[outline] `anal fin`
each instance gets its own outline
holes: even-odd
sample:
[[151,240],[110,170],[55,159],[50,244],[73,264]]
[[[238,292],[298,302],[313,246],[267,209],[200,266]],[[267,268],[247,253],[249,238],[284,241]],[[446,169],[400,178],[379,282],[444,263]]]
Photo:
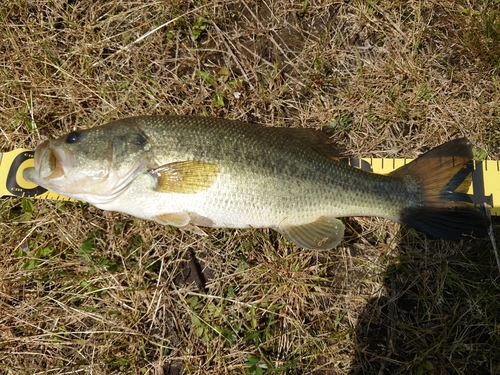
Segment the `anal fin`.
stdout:
[[322,216],[314,222],[296,226],[287,226],[277,228],[277,231],[292,242],[301,247],[308,249],[313,249],[326,250],[334,248],[341,242],[344,232],[345,226],[338,218],[332,217]]

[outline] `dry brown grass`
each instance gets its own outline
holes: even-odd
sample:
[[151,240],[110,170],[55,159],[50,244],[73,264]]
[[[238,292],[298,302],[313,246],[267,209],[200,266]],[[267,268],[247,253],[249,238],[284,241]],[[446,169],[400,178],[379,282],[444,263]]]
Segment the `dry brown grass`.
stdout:
[[[270,231],[208,230],[208,236],[201,237],[113,213],[104,213],[85,204],[5,199],[0,203],[2,250],[0,254],[0,374],[203,374],[272,373],[269,368],[285,374],[500,374],[499,277],[488,241],[453,243],[428,239],[380,219],[347,219],[346,240],[334,252],[301,251]],[[261,1],[246,0],[222,1],[189,0],[149,1],[12,0],[0,3],[0,62],[2,150],[35,146],[43,139],[126,116],[145,114],[203,114],[289,127],[332,127],[337,141],[353,155],[384,157],[411,157],[459,135],[471,138],[477,156],[499,159],[500,120],[500,9],[498,1]]]

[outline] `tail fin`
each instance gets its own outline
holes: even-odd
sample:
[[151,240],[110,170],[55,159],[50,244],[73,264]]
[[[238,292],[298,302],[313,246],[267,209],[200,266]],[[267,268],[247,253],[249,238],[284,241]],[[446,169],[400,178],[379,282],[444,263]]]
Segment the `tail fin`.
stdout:
[[398,169],[389,175],[404,180],[412,194],[412,202],[402,211],[399,222],[434,237],[456,240],[462,239],[468,236],[487,237],[487,218],[485,212],[477,205],[473,204],[467,192],[472,180],[471,174],[473,169],[471,144],[466,138],[453,140],[435,148],[421,156],[412,162]]

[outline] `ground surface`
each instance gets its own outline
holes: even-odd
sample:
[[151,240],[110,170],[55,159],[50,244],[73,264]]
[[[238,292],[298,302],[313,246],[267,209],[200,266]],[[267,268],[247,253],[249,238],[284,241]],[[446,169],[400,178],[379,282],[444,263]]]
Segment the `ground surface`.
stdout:
[[[382,219],[348,218],[345,241],[333,252],[302,251],[269,230],[209,230],[205,237],[99,210],[84,204],[7,198],[0,201],[0,374],[264,374],[500,374],[500,303],[499,274],[489,240],[455,243],[430,239]],[[476,158],[500,159],[500,6],[498,1],[250,1],[79,1],[18,0],[0,2],[0,107],[1,151],[34,147],[42,140],[125,116],[147,114],[197,114],[245,120],[274,126],[328,128],[335,139],[350,155],[382,157],[413,157],[445,141],[464,135],[471,138]]]

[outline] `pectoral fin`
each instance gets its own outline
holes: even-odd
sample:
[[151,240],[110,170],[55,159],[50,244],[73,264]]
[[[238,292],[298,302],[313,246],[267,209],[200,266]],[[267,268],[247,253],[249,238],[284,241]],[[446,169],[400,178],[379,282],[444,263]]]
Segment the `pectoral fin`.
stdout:
[[301,247],[308,249],[315,249],[326,250],[334,248],[340,243],[344,233],[344,225],[338,218],[322,216],[317,220],[307,224],[296,226],[278,227],[277,231],[292,242]]
[[159,192],[172,193],[182,193],[186,194],[199,192],[211,187],[215,181],[220,171],[218,166],[212,163],[194,160],[192,161],[186,161],[170,163],[148,171],[149,173],[157,179],[156,185],[154,189]]

